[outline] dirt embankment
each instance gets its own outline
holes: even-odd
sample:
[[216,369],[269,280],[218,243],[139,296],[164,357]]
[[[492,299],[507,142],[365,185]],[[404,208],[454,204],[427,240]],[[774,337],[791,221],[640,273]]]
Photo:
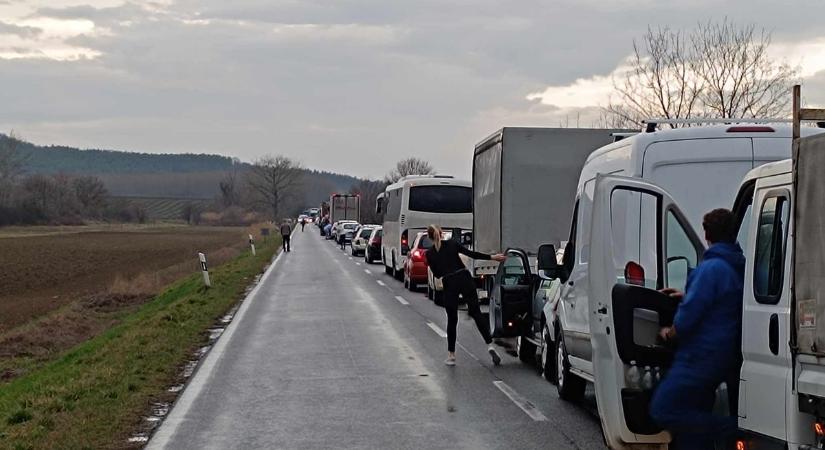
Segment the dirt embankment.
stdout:
[[197,252],[206,253],[212,265],[229,260],[245,248],[248,231],[243,228],[169,227],[164,228],[42,234],[6,234],[0,237],[0,352],[0,378],[8,379],[20,374],[20,359],[40,360],[98,334],[116,323],[120,313],[138,306],[153,296],[164,286],[181,277],[198,271]]

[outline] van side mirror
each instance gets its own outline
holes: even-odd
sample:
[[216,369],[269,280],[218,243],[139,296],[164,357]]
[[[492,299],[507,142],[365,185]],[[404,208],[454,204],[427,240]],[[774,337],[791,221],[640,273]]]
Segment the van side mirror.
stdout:
[[548,279],[559,278],[561,270],[556,258],[556,249],[554,245],[550,244],[543,244],[538,248],[537,263],[537,268],[539,273],[539,277],[543,279]]

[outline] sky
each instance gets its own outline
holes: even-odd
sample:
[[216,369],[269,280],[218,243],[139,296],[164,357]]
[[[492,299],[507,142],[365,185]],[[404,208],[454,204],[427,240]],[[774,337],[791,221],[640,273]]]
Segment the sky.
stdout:
[[382,177],[398,160],[412,155],[430,161],[440,173],[469,177],[474,144],[503,126],[592,126],[610,97],[613,74],[622,72],[634,41],[651,26],[691,29],[699,22],[729,18],[740,24],[754,24],[773,32],[772,55],[800,67],[806,103],[825,105],[825,27],[821,26],[825,3],[821,0],[688,0],[529,0],[507,1],[477,0],[157,0],[140,2],[117,0],[0,0],[0,132],[14,131],[24,139],[40,144],[58,144],[129,151],[219,153],[250,161],[266,154],[284,154],[308,167],[374,178]]

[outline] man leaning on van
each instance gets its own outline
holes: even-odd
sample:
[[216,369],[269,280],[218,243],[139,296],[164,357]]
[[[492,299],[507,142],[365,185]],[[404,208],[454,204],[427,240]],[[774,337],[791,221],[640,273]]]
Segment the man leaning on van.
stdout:
[[[736,218],[728,209],[716,209],[704,215],[703,226],[708,247],[702,261],[688,277],[685,294],[669,288],[662,291],[672,296],[683,297],[674,319],[673,326],[662,329],[661,335],[664,340],[678,340],[673,365],[655,391],[650,408],[652,418],[661,426],[670,431],[679,450],[714,449],[714,440],[730,438],[737,429],[736,408],[739,373],[742,359],[741,352],[742,307],[745,259],[741,248],[736,242]],[[712,413],[716,390],[723,381],[727,383],[732,415],[720,416]]]

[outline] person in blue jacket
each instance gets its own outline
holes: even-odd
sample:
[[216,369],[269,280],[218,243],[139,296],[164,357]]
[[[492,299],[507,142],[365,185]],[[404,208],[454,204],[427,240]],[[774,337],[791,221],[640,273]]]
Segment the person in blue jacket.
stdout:
[[[667,294],[682,298],[672,326],[663,328],[660,335],[664,340],[675,340],[676,348],[673,364],[655,391],[651,403],[650,413],[655,422],[673,434],[675,447],[681,450],[700,450],[713,449],[715,440],[730,439],[737,429],[736,413],[739,373],[742,361],[741,350],[742,309],[745,259],[742,250],[736,241],[736,218],[728,209],[716,209],[703,216],[703,227],[708,245],[702,260],[688,277],[684,294],[673,289],[662,290]],[[727,384],[731,413],[730,417],[712,414],[716,390],[723,381]]]

